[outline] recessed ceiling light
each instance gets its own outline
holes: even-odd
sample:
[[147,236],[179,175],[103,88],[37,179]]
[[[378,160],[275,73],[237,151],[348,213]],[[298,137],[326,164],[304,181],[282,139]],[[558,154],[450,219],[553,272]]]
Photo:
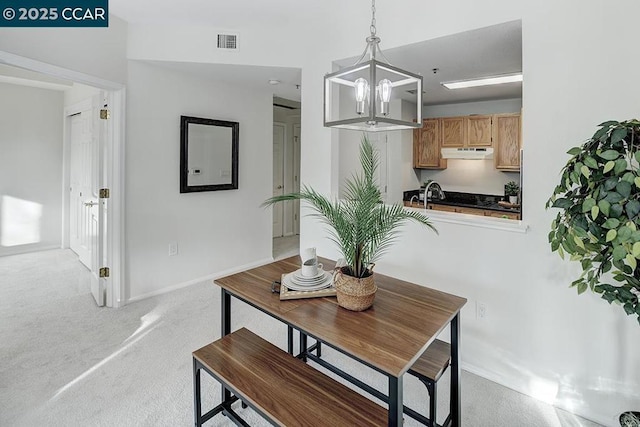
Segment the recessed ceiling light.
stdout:
[[277,85],[281,83],[281,81],[276,79],[271,79],[267,82],[269,82],[269,84],[273,85]]
[[460,81],[442,82],[441,84],[448,89],[458,89],[465,88],[500,84],[518,82],[523,82],[523,75],[520,73],[514,74],[488,77],[477,79]]

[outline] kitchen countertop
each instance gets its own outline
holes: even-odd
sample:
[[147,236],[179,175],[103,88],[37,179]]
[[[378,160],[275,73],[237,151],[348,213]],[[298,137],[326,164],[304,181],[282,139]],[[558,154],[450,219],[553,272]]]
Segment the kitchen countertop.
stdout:
[[[511,208],[502,206],[497,202],[500,200],[500,196],[485,195],[466,193],[445,192],[445,199],[441,200],[428,200],[427,204],[453,206],[509,213],[520,214],[521,212],[521,207]],[[424,208],[424,202],[420,201],[411,203],[407,200],[404,200],[405,206],[409,206],[415,208]]]

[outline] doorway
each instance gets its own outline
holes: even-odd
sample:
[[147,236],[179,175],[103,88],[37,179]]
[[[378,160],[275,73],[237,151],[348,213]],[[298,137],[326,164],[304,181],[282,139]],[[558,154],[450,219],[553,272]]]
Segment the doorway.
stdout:
[[[300,103],[280,98],[274,98],[273,149],[273,196],[300,191],[300,148],[301,136],[300,113]],[[273,257],[276,259],[297,254],[299,249],[300,216],[300,201],[287,201],[273,205]]]
[[[63,176],[61,184],[62,204],[62,229],[60,243],[56,247],[71,248],[71,200],[73,196],[70,190],[71,148],[71,131],[82,140],[83,110],[87,110],[100,124],[95,136],[97,143],[93,144],[81,142],[75,147],[76,167],[91,158],[91,167],[82,172],[83,180],[89,176],[91,197],[80,199],[76,197],[73,212],[77,224],[84,226],[82,246],[86,251],[79,250],[76,240],[74,246],[84,264],[89,265],[92,272],[92,286],[95,290],[96,303],[112,307],[118,307],[124,304],[124,252],[121,248],[124,225],[124,181],[122,175],[124,164],[124,89],[123,85],[37,61],[0,51],[0,64],[5,64],[32,74],[38,73],[49,78],[64,80],[101,89],[103,93],[83,106],[79,104],[65,109],[63,130]],[[96,156],[87,156],[86,150],[92,151]],[[87,207],[84,212],[78,207]],[[73,118],[77,113],[81,113],[79,117]],[[79,107],[79,111],[70,111]]]

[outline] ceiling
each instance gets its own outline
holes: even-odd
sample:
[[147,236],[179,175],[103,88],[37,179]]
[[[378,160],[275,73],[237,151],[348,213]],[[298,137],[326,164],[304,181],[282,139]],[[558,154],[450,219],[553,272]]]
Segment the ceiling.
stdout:
[[[522,72],[522,31],[521,20],[506,23],[421,42],[388,50],[384,49],[384,34],[380,34],[382,51],[391,64],[423,76],[423,105],[432,105],[516,98],[522,98],[522,82],[454,90],[447,89],[440,84],[444,82]],[[346,58],[335,62],[340,66],[352,66],[359,57]],[[410,101],[412,96],[408,94],[401,96]],[[432,72],[433,68],[438,68],[437,74]]]

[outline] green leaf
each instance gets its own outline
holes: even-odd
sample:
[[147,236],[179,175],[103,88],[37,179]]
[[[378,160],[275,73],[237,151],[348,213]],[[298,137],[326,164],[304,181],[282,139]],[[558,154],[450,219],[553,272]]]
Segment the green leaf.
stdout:
[[616,186],[616,190],[622,197],[627,198],[630,196],[631,192],[631,186],[628,182],[624,181],[620,181]]
[[573,202],[570,200],[566,198],[559,198],[561,199],[557,199],[553,204],[553,207],[561,208],[563,209],[567,209],[573,206]]
[[636,151],[634,157],[636,161],[640,163],[640,151]]
[[[636,187],[640,188],[640,177],[636,177],[634,180],[634,182],[636,186]],[[636,153],[639,154],[640,154],[640,152]]]
[[618,261],[623,259],[626,257],[627,253],[624,247],[622,246],[616,246],[613,251],[613,257],[614,261]]
[[591,215],[593,220],[595,221],[598,216],[599,212],[599,207],[595,205],[591,208]]
[[637,266],[637,262],[635,257],[631,254],[627,254],[625,258],[627,264],[634,270],[635,270]]
[[580,154],[582,150],[580,147],[574,147],[567,151],[567,154],[574,156]]
[[[617,203],[610,206],[610,217],[617,218],[618,218],[622,215],[623,209],[622,205],[621,205]],[[618,193],[613,193],[616,194]]]
[[606,173],[610,171],[614,168],[615,164],[616,163],[612,160],[610,161],[609,161],[605,164],[603,169],[603,173]]
[[587,156],[583,161],[586,166],[592,169],[598,169],[598,163],[593,157]]
[[622,172],[626,170],[628,165],[626,159],[619,159],[615,161],[614,172],[616,175],[620,175]]
[[608,217],[609,216],[609,212],[610,206],[611,206],[609,202],[605,200],[600,200],[598,203],[600,210],[604,215]]
[[602,224],[602,227],[608,229],[615,229],[620,225],[620,221],[618,219],[614,218],[610,218]]
[[558,253],[561,258],[562,259],[564,260],[565,258],[564,251],[561,245],[560,247],[559,245],[558,249]]
[[623,226],[617,230],[617,232],[619,240],[623,243],[627,242],[630,239],[632,235],[632,231],[629,227]]
[[582,174],[583,175],[587,178],[589,178],[591,175],[591,173],[589,169],[586,165],[583,165],[580,170]]
[[604,137],[605,137],[609,130],[609,127],[602,127],[602,128],[595,132],[592,138],[594,140],[600,140]]
[[635,309],[634,309],[632,304],[630,303],[626,303],[623,307],[628,316],[629,315],[635,314]]
[[627,133],[627,129],[625,128],[617,128],[612,132],[611,137],[611,144],[614,144],[618,142],[623,140],[626,137]]
[[611,270],[612,266],[612,263],[609,261],[607,261],[602,264],[602,269],[603,273],[606,273]]
[[588,212],[593,209],[592,208],[596,206],[596,202],[595,199],[591,198],[586,198],[588,199],[585,199],[582,205],[582,212],[584,213]]
[[617,121],[607,121],[597,125],[600,127],[609,127],[613,125],[617,125],[620,123]]
[[585,292],[586,291],[588,286],[586,282],[580,282],[577,287],[578,293],[579,295]]
[[625,206],[625,208],[627,215],[630,220],[633,220],[640,212],[640,201],[636,200],[630,200]]
[[621,194],[612,191],[608,193],[606,198],[604,199],[606,200],[610,203],[613,204],[617,203],[624,199],[624,198]]
[[611,229],[607,232],[606,237],[606,242],[609,242],[614,240],[617,236],[617,232],[615,229]]
[[620,155],[619,151],[613,150],[607,150],[603,152],[598,155],[603,159],[609,161],[617,159]]
[[640,258],[640,242],[636,242],[633,244],[632,251],[632,255],[637,258]]
[[559,249],[560,245],[559,247],[560,242],[558,240],[554,240],[551,244],[552,253]]
[[612,176],[607,179],[604,184],[604,189],[607,191],[609,191],[616,187],[616,186],[618,182],[618,177],[616,176]]
[[585,248],[584,243],[581,238],[577,237],[579,236],[574,236],[574,241],[576,244],[578,246],[583,249]]
[[622,180],[629,183],[633,185],[636,176],[635,175],[633,172],[628,172],[623,175]]

